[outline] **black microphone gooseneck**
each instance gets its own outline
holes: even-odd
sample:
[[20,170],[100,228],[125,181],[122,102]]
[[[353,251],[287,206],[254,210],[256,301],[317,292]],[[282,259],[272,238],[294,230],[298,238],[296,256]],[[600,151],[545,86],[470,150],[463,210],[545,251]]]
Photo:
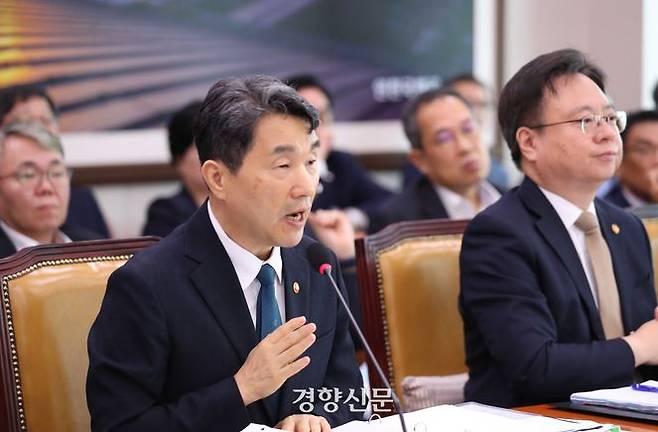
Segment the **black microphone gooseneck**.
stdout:
[[315,242],[307,250],[307,256],[310,263],[320,274],[328,276],[329,280],[345,310],[364,347],[369,358],[376,370],[379,377],[385,385],[391,392],[393,403],[398,414],[403,432],[407,431],[402,409],[397,395],[387,379],[373,353],[349,307],[336,282],[331,273],[332,268],[330,264],[331,255],[328,249],[320,243]]

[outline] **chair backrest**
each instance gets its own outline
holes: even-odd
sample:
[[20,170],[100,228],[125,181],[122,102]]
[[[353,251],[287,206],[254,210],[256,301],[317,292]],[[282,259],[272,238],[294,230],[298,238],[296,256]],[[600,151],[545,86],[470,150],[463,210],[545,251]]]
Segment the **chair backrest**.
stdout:
[[654,275],[654,286],[658,298],[658,217],[643,218],[642,221],[644,224],[648,235],[651,247]]
[[[468,221],[454,221],[446,219],[437,219],[396,223],[375,234],[357,240],[357,263],[363,310],[365,332],[375,355],[390,383],[400,396],[401,381],[408,375],[448,375],[467,371],[464,357],[463,323],[458,308],[459,278],[459,257],[462,235]],[[373,388],[384,387],[373,366],[369,365],[370,381]]]
[[87,338],[90,327],[99,310],[109,275],[128,260],[136,252],[156,242],[156,236],[135,239],[80,242],[58,245],[46,245],[27,249],[0,261],[0,277],[2,285],[2,305],[0,315],[0,430],[11,432],[26,431],[73,432],[90,430],[90,419],[85,398],[85,384],[88,365]]

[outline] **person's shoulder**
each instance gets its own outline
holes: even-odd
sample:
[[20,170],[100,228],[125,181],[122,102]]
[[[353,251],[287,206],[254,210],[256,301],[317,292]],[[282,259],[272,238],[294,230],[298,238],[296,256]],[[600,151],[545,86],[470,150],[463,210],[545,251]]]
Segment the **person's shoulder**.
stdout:
[[69,224],[65,224],[59,229],[73,241],[78,241],[97,240],[105,238],[100,234],[90,230],[84,227]]
[[344,151],[336,150],[331,150],[328,155],[327,158],[328,161],[337,162],[355,162],[359,160],[353,154]]
[[186,225],[185,223],[172,231],[171,234],[145,249],[138,252],[123,266],[127,271],[150,272],[160,269],[175,268],[180,264],[184,252]]
[[474,216],[468,225],[466,231],[467,233],[477,227],[485,226],[510,227],[518,226],[524,222],[528,216],[528,212],[521,202],[518,192],[518,187],[515,187],[502,194],[498,200]]
[[480,212],[475,216],[486,215],[496,216],[499,215],[504,215],[510,212],[516,212],[522,210],[523,208],[519,193],[519,188],[518,186],[501,193],[500,198]]
[[360,163],[357,157],[350,153],[336,150],[332,150],[327,157],[327,166],[332,172],[336,173],[336,171],[347,170],[353,171],[354,170],[364,170]]
[[419,214],[418,205],[418,201],[415,196],[415,191],[406,189],[401,192],[395,194],[383,201],[370,215],[370,226],[369,230],[371,233],[381,230],[390,224],[411,218],[416,214]]
[[151,210],[176,209],[179,208],[183,205],[187,205],[191,200],[190,196],[183,190],[181,190],[176,193],[169,196],[159,197],[155,199],[150,203],[149,208]]
[[383,202],[379,208],[379,210],[391,213],[403,213],[409,209],[409,205],[418,202],[418,192],[416,188],[409,187],[391,196]]

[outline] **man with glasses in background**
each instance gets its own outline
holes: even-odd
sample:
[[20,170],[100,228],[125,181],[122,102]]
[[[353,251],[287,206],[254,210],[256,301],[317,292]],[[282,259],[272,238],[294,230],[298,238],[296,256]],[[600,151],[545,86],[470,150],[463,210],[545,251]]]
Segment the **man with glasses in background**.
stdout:
[[625,209],[636,209],[651,205],[658,204],[658,111],[639,111],[629,115],[626,128],[622,133],[622,139],[624,143],[624,153],[621,164],[617,172],[617,180],[613,184],[611,188],[603,198]]
[[[59,113],[57,107],[53,99],[43,86],[36,85],[18,85],[0,89],[0,127],[16,122],[34,122],[40,124],[53,134],[60,135],[60,128],[58,119]],[[106,221],[93,193],[88,186],[71,186],[66,225],[84,228],[90,233],[99,238],[109,238],[110,234]]]
[[65,165],[63,151],[59,138],[37,123],[23,123],[17,122],[6,125],[0,133],[0,257],[6,257],[23,248],[40,244],[63,243],[75,240],[86,240],[95,238],[94,234],[83,229],[63,226],[66,217],[70,194],[70,172]]
[[515,406],[566,400],[575,392],[628,385],[638,379],[658,376],[658,325],[650,246],[642,223],[634,216],[595,197],[597,187],[614,174],[622,158],[621,132],[625,125],[625,113],[616,110],[605,92],[603,74],[578,51],[569,49],[542,55],[521,68],[505,87],[500,98],[498,114],[501,127],[515,163],[526,176],[522,183],[472,220],[464,234],[460,259],[461,289],[459,301],[465,327],[466,362],[469,368],[469,379],[465,388],[465,399],[501,406]]
[[479,125],[471,107],[464,98],[450,89],[433,89],[418,95],[408,106],[403,114],[403,124],[406,135],[411,144],[410,160],[422,174],[420,178],[381,206],[371,217],[370,232],[377,232],[393,222],[437,218],[468,219],[496,201],[500,196],[499,190],[485,180],[489,171],[490,163],[488,152],[481,140]]

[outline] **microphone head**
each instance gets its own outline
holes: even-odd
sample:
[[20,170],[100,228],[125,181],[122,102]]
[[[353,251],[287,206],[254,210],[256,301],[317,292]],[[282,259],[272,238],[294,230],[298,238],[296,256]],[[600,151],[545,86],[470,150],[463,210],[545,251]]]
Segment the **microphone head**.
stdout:
[[307,248],[307,258],[312,267],[322,274],[324,274],[327,269],[331,271],[331,253],[328,248],[321,243],[315,242]]

